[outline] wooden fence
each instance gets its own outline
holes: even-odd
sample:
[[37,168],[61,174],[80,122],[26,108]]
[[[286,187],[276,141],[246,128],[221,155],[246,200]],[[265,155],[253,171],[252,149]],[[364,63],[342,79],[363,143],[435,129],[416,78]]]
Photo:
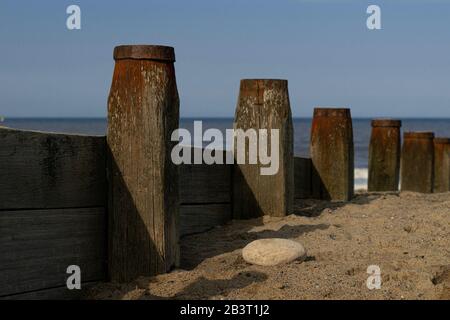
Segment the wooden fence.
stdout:
[[77,290],[69,291],[66,287],[66,270],[69,265],[80,265],[82,272],[82,279],[85,284],[105,279],[106,269],[106,173],[105,164],[106,146],[104,137],[97,137],[22,131],[0,128],[0,297],[9,297],[18,299],[43,297],[50,298],[72,297],[78,294]]
[[[13,299],[42,298],[76,298],[81,292],[66,289],[67,266],[78,265],[82,271],[83,287],[107,279],[107,215],[106,210],[107,192],[106,137],[35,132],[0,128],[0,249],[0,298]],[[232,219],[232,175],[233,165],[192,165],[180,165],[180,236],[206,231]],[[309,197],[310,159],[295,158],[296,199]]]

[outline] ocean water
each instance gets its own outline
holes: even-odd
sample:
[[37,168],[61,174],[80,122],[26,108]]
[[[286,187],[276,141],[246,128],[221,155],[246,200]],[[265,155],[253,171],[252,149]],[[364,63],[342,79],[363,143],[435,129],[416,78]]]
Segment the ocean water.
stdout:
[[[24,119],[18,119],[10,118],[3,121],[0,125],[13,128],[53,132],[75,133],[93,135],[106,135],[107,122],[105,118],[87,119],[69,118],[63,119],[46,119],[42,118]],[[368,163],[368,150],[371,128],[370,123],[370,119],[353,119],[354,146],[355,148],[355,189],[367,189]],[[402,131],[434,131],[437,136],[450,137],[450,119],[402,119]],[[294,131],[294,153],[298,156],[309,157],[309,144],[311,119],[299,118],[293,119]],[[194,120],[202,120],[203,130],[210,128],[217,128],[223,132],[228,128],[232,128],[233,118],[210,118],[204,119],[182,118],[180,121],[180,127],[188,129],[193,134]],[[224,142],[224,146],[229,148],[231,144]]]

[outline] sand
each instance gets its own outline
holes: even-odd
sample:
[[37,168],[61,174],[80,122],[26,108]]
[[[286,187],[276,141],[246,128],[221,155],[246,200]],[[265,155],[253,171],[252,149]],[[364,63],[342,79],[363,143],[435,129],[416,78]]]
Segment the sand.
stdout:
[[[397,299],[450,299],[450,193],[428,195],[406,192],[399,194],[373,194],[361,193],[350,203],[333,203],[315,200],[296,201],[295,214],[282,218],[265,217],[246,221],[232,221],[228,225],[215,228],[205,233],[187,236],[182,239],[181,268],[170,273],[149,278],[141,278],[130,284],[124,285],[105,283],[97,286],[88,294],[91,299]],[[241,255],[242,248],[252,240],[271,237],[293,239],[303,244],[308,252],[306,261],[271,267],[254,266],[245,262]],[[378,265],[381,271],[381,289],[368,290],[366,283],[368,277],[367,268],[371,265]]]

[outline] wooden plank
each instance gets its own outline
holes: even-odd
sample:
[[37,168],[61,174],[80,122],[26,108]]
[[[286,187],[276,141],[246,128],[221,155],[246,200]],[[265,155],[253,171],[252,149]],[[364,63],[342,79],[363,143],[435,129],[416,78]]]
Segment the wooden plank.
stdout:
[[231,191],[232,165],[225,165],[215,164],[211,165],[203,164],[185,164],[180,166],[180,204],[221,203],[231,202]]
[[231,204],[211,204],[207,205],[203,204],[204,205],[182,205],[180,208],[180,234],[183,236],[194,233],[204,232],[216,226],[223,225],[232,219]]
[[65,285],[68,275],[65,271],[69,265],[80,265],[83,281],[103,280],[106,276],[106,214],[104,208],[86,208],[84,209],[59,209],[6,211],[0,212],[0,247],[2,251],[0,258],[0,296],[8,295],[56,287]]
[[311,198],[312,194],[311,185],[312,187],[312,162],[310,158],[294,157],[294,176],[295,188],[294,197],[297,199],[304,199]]
[[98,284],[98,282],[82,282],[80,290],[69,290],[66,286],[35,291],[0,297],[0,300],[79,300],[85,298],[87,293],[94,285]]
[[63,208],[104,206],[106,201],[106,156],[105,137],[71,135],[17,130],[0,127],[0,210],[19,209]]

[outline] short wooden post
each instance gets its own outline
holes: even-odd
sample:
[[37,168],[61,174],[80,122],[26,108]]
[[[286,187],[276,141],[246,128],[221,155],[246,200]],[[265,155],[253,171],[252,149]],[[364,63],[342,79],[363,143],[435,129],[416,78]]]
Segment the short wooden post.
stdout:
[[429,193],[433,192],[434,178],[434,146],[433,142],[434,136],[434,132],[405,132],[404,135],[401,159],[401,191],[411,191],[423,193]]
[[446,192],[450,191],[450,138],[434,138],[434,153],[435,157],[434,162],[434,192],[437,193]]
[[399,182],[400,166],[401,140],[400,130],[401,124],[401,120],[381,119],[371,121],[372,127],[369,150],[369,160],[368,191],[374,191],[378,192],[389,191],[398,191]]
[[[261,163],[260,152],[258,152],[257,164],[249,164],[249,153],[250,145],[256,147],[263,143],[260,134],[257,142],[249,138],[243,146],[236,137],[234,143],[235,166],[233,184],[233,214],[235,219],[244,219],[258,217],[263,215],[284,216],[292,212],[294,189],[294,175],[293,170],[294,166],[293,147],[293,129],[288,90],[288,80],[254,79],[241,81],[238,101],[235,115],[234,130],[241,129],[244,133],[249,129],[255,129],[259,134],[258,129],[267,129],[268,141],[267,151],[270,155],[271,145],[276,142],[271,140],[272,129],[278,129],[279,135],[278,141],[279,145],[278,153],[279,165],[278,171],[272,175],[262,175],[261,168],[269,166]],[[245,154],[245,164],[238,164],[237,153]]]
[[352,199],[354,192],[354,151],[352,122],[350,109],[344,108],[315,108],[311,131],[311,143],[310,147],[313,166],[313,181],[312,185],[314,198],[341,201],[348,201]]
[[111,280],[119,282],[128,282],[140,276],[148,276],[166,272],[177,264],[179,254],[178,233],[179,199],[178,192],[178,169],[171,160],[171,150],[175,143],[170,141],[172,132],[179,127],[179,105],[174,66],[174,48],[161,46],[119,46],[114,49],[115,66],[108,104],[108,131],[107,135],[109,180],[109,272]]

